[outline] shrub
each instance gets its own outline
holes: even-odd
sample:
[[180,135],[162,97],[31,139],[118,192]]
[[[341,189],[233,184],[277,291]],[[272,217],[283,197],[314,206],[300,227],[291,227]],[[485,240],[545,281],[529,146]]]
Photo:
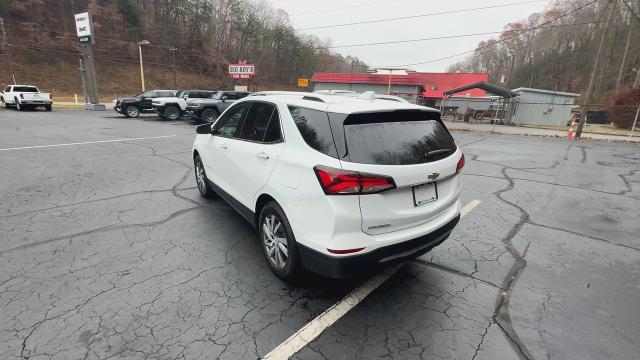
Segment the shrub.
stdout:
[[633,123],[638,106],[640,106],[640,88],[625,91],[620,93],[616,96],[610,109],[612,116],[611,121],[619,128],[630,129]]

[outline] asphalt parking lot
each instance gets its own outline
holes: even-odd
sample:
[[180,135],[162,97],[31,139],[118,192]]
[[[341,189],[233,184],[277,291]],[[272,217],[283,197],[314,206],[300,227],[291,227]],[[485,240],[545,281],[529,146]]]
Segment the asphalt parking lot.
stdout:
[[[113,112],[97,113],[62,109],[51,113],[0,110],[0,359],[115,359],[257,359],[263,357],[369,279],[330,280],[310,275],[305,283],[292,286],[281,282],[269,271],[252,228],[221,200],[202,200],[195,185],[190,149],[194,136],[194,124],[187,121],[166,122],[150,115],[128,120]],[[640,151],[639,145],[459,132],[453,134],[468,158],[464,173],[463,203],[477,205],[459,222],[450,239],[431,252],[400,267],[353,308],[292,356],[297,359],[560,359],[637,359],[640,355]]]

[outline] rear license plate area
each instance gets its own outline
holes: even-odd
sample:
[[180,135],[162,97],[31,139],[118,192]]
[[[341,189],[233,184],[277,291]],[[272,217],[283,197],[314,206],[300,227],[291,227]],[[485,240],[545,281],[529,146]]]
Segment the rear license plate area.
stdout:
[[430,203],[437,200],[438,198],[437,183],[435,182],[414,186],[412,187],[414,206],[417,207]]

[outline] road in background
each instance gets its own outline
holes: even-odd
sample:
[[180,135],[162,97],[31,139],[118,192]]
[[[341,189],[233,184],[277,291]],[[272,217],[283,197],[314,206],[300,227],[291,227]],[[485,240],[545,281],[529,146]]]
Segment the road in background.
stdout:
[[[222,201],[201,199],[195,186],[190,148],[194,137],[194,124],[187,121],[166,122],[150,115],[130,120],[112,112],[56,111],[49,113],[0,110],[0,149],[0,162],[0,359],[17,358],[177,358],[255,359],[265,355],[367,279],[331,280],[310,276],[305,284],[293,286],[282,283],[267,268],[253,229]],[[640,148],[636,145],[461,132],[454,135],[468,158],[464,173],[463,204],[478,199],[482,202],[459,223],[450,239],[430,253],[406,265],[294,357],[304,359],[396,358],[523,359],[561,358],[574,359],[635,358],[640,351],[640,308],[636,305],[640,294]],[[69,146],[39,147],[58,144],[77,144]]]

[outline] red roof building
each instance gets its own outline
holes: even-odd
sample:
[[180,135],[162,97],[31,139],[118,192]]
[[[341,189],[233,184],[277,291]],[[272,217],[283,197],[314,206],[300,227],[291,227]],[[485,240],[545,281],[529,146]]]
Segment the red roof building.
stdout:
[[[371,74],[327,73],[315,73],[311,79],[316,85],[316,90],[323,90],[331,87],[335,90],[346,89],[344,84],[355,85],[384,85],[386,89],[390,81],[395,93],[407,95],[419,95],[424,98],[433,99],[440,99],[444,97],[443,92],[456,88],[483,81],[488,81],[488,73],[416,73],[418,72],[404,75]],[[480,89],[470,89],[461,96],[481,97],[486,95],[485,91]],[[398,91],[398,89],[416,89],[404,92]],[[323,84],[322,89],[318,88],[318,84]]]

